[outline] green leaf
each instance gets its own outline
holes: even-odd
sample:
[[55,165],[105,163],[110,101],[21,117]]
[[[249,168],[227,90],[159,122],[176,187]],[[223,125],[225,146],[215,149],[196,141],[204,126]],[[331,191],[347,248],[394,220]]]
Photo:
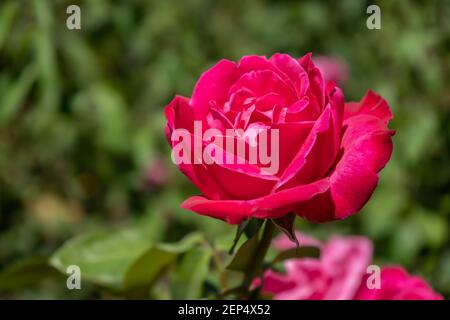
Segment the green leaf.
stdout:
[[202,291],[203,285],[208,274],[210,259],[211,261],[211,252],[203,248],[195,248],[186,253],[171,278],[171,290],[173,299],[198,299],[202,297]]
[[195,234],[187,237],[176,244],[154,244],[144,235],[134,228],[124,230],[106,230],[78,237],[68,241],[51,258],[50,263],[63,273],[70,264],[80,266],[82,279],[118,291],[128,290],[150,284],[177,255],[189,249],[201,239]]
[[126,290],[146,286],[152,283],[157,277],[170,263],[174,261],[178,254],[185,252],[193,247],[201,241],[203,237],[199,234],[195,233],[187,236],[179,242],[174,244],[157,244],[151,247],[146,251],[131,264],[126,272],[123,282],[123,288]]
[[248,237],[246,238],[250,238],[256,233],[257,233],[262,225],[263,221],[262,219],[248,219],[237,226],[236,235],[231,248],[229,250],[229,254],[233,254],[236,246],[238,243],[241,237],[244,233]]
[[82,279],[98,284],[116,289],[120,289],[123,280],[123,276],[131,264],[147,250],[152,245],[140,234],[132,230],[112,231],[107,229],[102,231],[80,236],[70,240],[61,247],[50,259],[50,263],[63,273],[65,273],[67,267],[71,265],[76,265],[81,268]]
[[0,272],[0,292],[9,291],[14,291],[23,288],[27,288],[34,284],[38,283],[44,279],[47,279],[51,277],[58,277],[59,273],[52,267],[48,264],[48,257],[44,256],[31,256],[15,262],[8,266]]
[[253,261],[252,260],[258,248],[259,240],[259,232],[256,232],[253,236],[244,243],[239,249],[228,266],[227,265],[227,269],[237,271],[246,272]]
[[289,249],[278,254],[275,258],[272,263],[273,264],[284,261],[285,260],[291,259],[308,257],[315,258],[319,257],[320,253],[320,250],[316,247],[297,247],[299,248],[295,248]]

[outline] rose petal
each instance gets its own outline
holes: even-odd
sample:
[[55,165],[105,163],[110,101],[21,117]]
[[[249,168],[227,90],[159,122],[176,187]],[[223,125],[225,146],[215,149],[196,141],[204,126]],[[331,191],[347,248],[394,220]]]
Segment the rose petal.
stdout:
[[292,81],[298,97],[299,98],[303,97],[306,94],[309,87],[309,80],[308,75],[298,61],[286,54],[275,54],[269,59],[275,66],[286,74]]
[[227,100],[229,88],[236,81],[238,76],[236,63],[223,59],[207,71],[202,74],[195,86],[190,103],[193,109],[193,112],[196,120],[200,120],[204,118],[208,112],[209,105],[210,101],[215,101],[218,106],[222,106]]
[[279,181],[275,187],[276,191],[282,187],[292,187],[292,186],[310,182],[315,179],[323,177],[334,160],[334,144],[336,140],[334,136],[334,132],[332,124],[331,106],[328,106],[314,125],[301,147],[297,152],[295,156],[281,176]]
[[297,204],[303,201],[306,201],[316,194],[325,192],[328,188],[328,180],[324,179],[310,184],[300,186],[290,189],[285,190],[259,198],[251,200],[211,200],[201,196],[195,196],[188,199],[182,204],[182,208],[190,210],[202,215],[205,215],[224,220],[232,224],[237,224],[251,217],[260,218],[277,218],[287,213]]
[[295,95],[292,91],[291,87],[278,75],[274,72],[270,70],[260,70],[256,71],[251,71],[241,76],[231,87],[229,91],[229,95],[234,93],[243,88],[245,88],[249,90],[255,94],[255,97],[261,97],[267,94],[272,93],[276,93],[285,98],[287,103],[290,104],[296,100]]
[[354,102],[346,103],[345,108],[344,119],[360,114],[365,114],[372,115],[382,120],[387,124],[393,117],[392,113],[385,99],[380,96],[374,92],[369,90],[364,97],[360,102]]
[[320,201],[314,198],[308,203],[300,204],[295,212],[308,220],[320,222],[335,219],[341,219],[360,210],[370,197],[378,182],[378,172],[382,169],[389,159],[393,148],[391,139],[392,131],[388,130],[385,123],[374,116],[366,115],[359,115],[347,119],[344,123],[345,131],[342,140],[340,156],[336,166],[330,176],[331,187],[328,192],[318,196]]
[[185,97],[177,95],[165,108],[164,112],[166,117],[168,126],[172,130],[176,128],[182,128],[186,129],[191,132],[193,132],[193,128],[194,118],[191,107],[189,105],[189,99]]
[[409,275],[403,267],[397,266],[387,266],[382,268],[380,276],[381,278],[380,288],[367,288],[367,282],[368,274],[363,279],[359,290],[354,300],[443,300],[443,297],[439,294],[433,291],[432,287],[420,277]]

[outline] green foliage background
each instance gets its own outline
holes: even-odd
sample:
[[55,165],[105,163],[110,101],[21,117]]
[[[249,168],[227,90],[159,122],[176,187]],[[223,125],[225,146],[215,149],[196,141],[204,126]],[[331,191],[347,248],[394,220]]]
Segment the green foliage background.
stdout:
[[[177,94],[189,96],[199,74],[220,58],[235,60],[246,54],[270,55],[278,51],[300,56],[307,52],[340,56],[350,65],[350,77],[344,88],[346,100],[359,100],[369,88],[381,93],[391,105],[396,119],[390,126],[396,130],[393,158],[382,173],[379,187],[360,214],[343,221],[318,226],[299,220],[298,229],[325,239],[333,233],[368,235],[375,243],[375,263],[402,264],[412,273],[423,275],[439,291],[450,296],[450,1],[380,1],[382,30],[367,30],[366,25],[368,1],[350,0],[336,1],[186,0],[122,1],[2,0],[0,9],[0,298],[95,298],[140,297],[161,298],[195,298],[214,292],[222,279],[207,270],[221,265],[220,256],[213,259],[218,266],[211,266],[210,261],[219,249],[229,249],[236,229],[220,221],[198,216],[179,208],[179,204],[188,196],[197,192],[171,163],[169,149],[165,141],[163,107]],[[88,273],[83,280],[83,290],[66,290],[64,277],[47,265],[47,259],[67,240],[80,235],[84,236],[64,246],[68,250],[53,258],[53,265],[64,271],[64,263],[87,259],[91,250],[102,258],[103,267],[87,265]],[[70,32],[65,26],[68,4],[80,4],[82,14],[82,30]],[[203,234],[171,245],[193,231]],[[155,276],[148,277],[149,267]]]

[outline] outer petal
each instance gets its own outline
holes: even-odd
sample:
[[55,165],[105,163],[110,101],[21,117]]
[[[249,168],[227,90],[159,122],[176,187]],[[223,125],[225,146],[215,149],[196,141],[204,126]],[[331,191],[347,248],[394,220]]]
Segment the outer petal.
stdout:
[[296,213],[311,221],[322,222],[344,218],[360,210],[369,199],[378,182],[378,172],[385,166],[391,155],[393,147],[391,137],[393,132],[387,129],[386,124],[381,120],[369,115],[360,115],[347,119],[344,123],[344,133],[340,152],[337,163],[330,175],[330,189],[325,193],[317,196],[310,202],[301,205],[296,209]]
[[387,129],[383,122],[371,116],[357,116],[349,119],[344,123],[347,127],[342,143],[342,157],[330,177],[332,194],[336,208],[336,218],[340,219],[345,217],[360,210],[368,200],[377,184],[378,180],[378,173],[385,165],[391,157],[393,147],[391,137],[393,132]]
[[300,186],[290,189],[285,190],[259,198],[251,200],[210,200],[201,196],[195,196],[188,199],[182,204],[183,208],[196,212],[200,214],[209,216],[224,220],[232,224],[237,224],[246,219],[251,217],[260,218],[277,218],[289,212],[294,206],[300,202],[308,200],[316,194],[325,192],[328,188],[328,180],[324,179],[310,184]]
[[[189,105],[189,99],[185,97],[179,96],[177,95],[165,108],[165,114],[167,121],[167,125],[170,134],[174,129],[181,128],[186,129],[191,132],[193,131],[194,118],[191,107]],[[170,136],[169,135],[168,139],[171,146]]]
[[382,120],[387,124],[393,117],[391,111],[385,99],[380,96],[374,92],[369,90],[364,97],[360,102],[354,102],[346,103],[345,107],[344,120],[353,116],[363,114],[372,115]]
[[207,166],[208,172],[216,178],[220,183],[222,187],[229,195],[235,199],[245,200],[246,199],[253,199],[268,194],[276,182],[276,177],[269,175],[262,175],[261,172],[257,166],[250,164],[220,164],[214,163]]
[[237,79],[238,74],[237,71],[237,67],[235,63],[224,59],[220,61],[201,76],[198,81],[193,91],[192,97],[189,104],[192,106],[195,119],[203,119],[208,112],[210,101],[216,101],[217,105],[220,106],[224,104],[227,99],[228,91],[231,86]]

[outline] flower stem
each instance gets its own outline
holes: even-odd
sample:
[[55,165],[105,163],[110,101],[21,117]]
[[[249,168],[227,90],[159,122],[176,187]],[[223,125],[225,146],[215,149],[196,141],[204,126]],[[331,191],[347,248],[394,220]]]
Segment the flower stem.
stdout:
[[270,246],[275,227],[273,223],[270,219],[266,219],[264,230],[256,251],[252,259],[253,263],[249,267],[246,273],[245,272],[245,277],[241,285],[242,290],[244,291],[247,297],[250,290],[251,284],[260,271],[262,271],[262,266],[267,252]]

